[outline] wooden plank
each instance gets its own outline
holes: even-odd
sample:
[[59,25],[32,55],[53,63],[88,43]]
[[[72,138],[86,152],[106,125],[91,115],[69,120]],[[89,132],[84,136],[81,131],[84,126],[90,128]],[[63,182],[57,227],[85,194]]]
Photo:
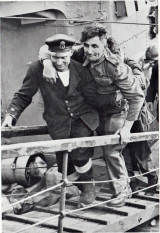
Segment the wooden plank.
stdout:
[[153,196],[142,195],[140,194],[136,196],[137,199],[146,200],[155,202],[159,202],[159,198],[157,197],[153,197],[155,196],[151,197]]
[[[110,219],[114,217],[113,216],[117,218],[118,217],[119,217],[118,215],[111,213],[106,213],[106,211],[99,210],[95,208],[96,209],[90,208],[85,210],[79,210],[78,208],[76,213],[75,211],[73,214],[73,215],[77,215],[77,214],[85,217],[88,218],[93,219],[91,218],[96,219],[94,218],[98,219],[98,222],[103,221],[103,223],[111,224],[110,223]],[[71,202],[71,204],[66,204],[66,212],[68,212],[73,209],[74,211],[76,206],[77,209],[77,204],[76,202]],[[46,208],[50,210],[56,211],[58,212],[59,210],[58,205],[56,209],[54,205],[52,207],[50,206]],[[71,214],[72,216],[72,213]]]
[[130,200],[126,200],[126,204],[124,205],[128,206],[140,209],[146,209],[147,205],[147,203],[144,204],[138,203],[134,200],[132,199],[128,199]]
[[[138,208],[143,209],[145,209],[147,205],[146,201],[145,204],[137,203],[136,204],[137,200],[129,199],[127,199],[126,202],[125,206]],[[109,199],[103,196],[99,196],[99,194],[96,198],[97,200],[102,201],[108,200]],[[122,209],[123,208],[119,209],[122,210]]]
[[[3,220],[1,226],[3,230],[2,232],[5,233],[12,233],[29,226],[29,224],[27,224],[15,221],[7,220]],[[57,230],[46,228],[41,227],[37,226],[36,226],[34,227],[33,227],[29,229],[26,230],[28,231],[21,231],[24,233],[34,233],[32,232],[37,233],[57,233]],[[14,232],[13,230],[14,228]]]
[[[92,222],[84,221],[80,219],[71,219],[70,217],[70,221],[71,222],[67,221],[67,217],[65,217],[63,221],[64,221],[64,226],[66,226],[66,225],[70,227],[72,230],[72,232],[74,232],[73,229],[79,229],[80,231],[80,228],[83,233],[87,231],[88,230],[93,229],[99,225],[99,224]],[[103,226],[105,225],[100,225]]]
[[[96,206],[94,207],[90,207],[91,210],[95,210],[98,211],[96,210],[104,211],[106,213],[114,213],[115,215],[115,213],[120,215],[127,216],[128,216],[129,213],[125,211],[123,211],[119,209],[119,210],[115,208],[111,208],[106,206]],[[77,206],[77,202],[72,201],[68,200],[67,199],[66,203],[69,204],[76,206]]]
[[48,131],[47,126],[22,126],[18,127],[14,127],[10,128],[7,127],[1,128],[1,137],[7,138],[23,136],[40,135],[48,134]]
[[[39,222],[40,221],[34,220],[31,218],[26,217],[21,215],[22,216],[20,216],[13,214],[7,214],[6,216],[5,214],[5,219],[7,220],[11,220],[18,221],[22,223],[23,221],[23,223],[32,224]],[[58,229],[58,222],[56,225],[54,222],[55,221],[51,220],[50,219],[51,223],[47,223],[50,222],[48,221],[44,223],[39,224],[39,226],[45,227],[47,228]],[[65,226],[64,227],[64,231],[69,232],[75,232],[79,233],[78,232],[82,233],[82,231],[76,227],[72,227],[72,228]],[[43,220],[44,218],[46,216],[43,216]]]
[[[101,220],[102,219],[98,219],[91,217],[84,216],[81,214],[72,213],[65,215],[72,218],[76,218],[83,219],[85,221],[92,222],[105,225],[107,224],[107,221]],[[59,211],[57,210],[50,210],[47,208],[39,207],[35,207],[35,210],[38,211],[44,212],[47,213],[59,214]]]
[[[103,206],[105,207],[103,208],[95,207],[84,210],[78,210],[78,214],[79,213],[84,216],[88,216],[92,217],[106,221],[107,221],[107,225],[111,224],[114,221],[119,221],[125,217],[128,213],[129,212],[125,213],[124,214],[124,210],[122,214],[122,211],[115,210],[117,209],[115,207],[114,211],[112,208],[108,207]],[[77,204],[76,202],[68,201],[66,202],[71,205],[77,206]]]
[[80,221],[82,222],[73,226],[80,229],[81,229],[83,233],[90,232],[88,233],[93,233],[95,230],[95,228],[98,228],[99,232],[102,232],[100,231],[103,225],[100,225],[93,223],[82,221],[84,222]]
[[[153,206],[150,206],[148,209],[139,211],[139,212],[129,216],[123,218],[118,221],[114,221],[113,223],[109,225],[103,226],[102,227],[101,231],[96,231],[93,233],[106,232],[126,232],[126,231],[135,227],[159,215],[159,205],[157,204]],[[89,231],[87,232],[86,230],[86,233],[89,233]]]
[[[109,145],[118,144],[119,144],[120,135],[106,135],[108,136],[103,136],[87,137],[79,138],[67,139],[57,140],[43,141],[37,142],[23,143],[8,145],[2,145],[1,148],[1,159],[10,158],[25,156],[29,156],[33,154],[39,153],[43,153],[43,154],[55,152],[60,151],[72,151],[73,149],[80,148],[92,147]],[[154,140],[158,138],[159,138],[159,134],[158,130],[153,132],[135,133],[131,134],[129,142],[135,141]]]
[[[79,216],[72,218],[67,215],[66,216],[63,220],[63,225],[65,226],[69,226],[69,228],[73,230],[75,227],[73,226],[76,226],[76,230],[82,223],[83,220],[83,225],[84,229],[88,228],[88,224],[90,224],[91,228],[93,225],[93,228],[98,225],[98,222],[91,221],[87,221],[89,220],[82,218],[84,219],[77,217]],[[34,211],[23,214],[23,217],[28,217],[32,219],[38,220],[43,220],[45,217],[46,219],[59,214],[59,211],[51,210],[47,210],[47,208],[44,208],[38,207],[34,209],[36,210]],[[46,222],[49,224],[52,224],[57,225],[57,219],[54,219]],[[102,225],[106,225],[106,222],[105,224]],[[37,211],[38,209],[38,213]]]

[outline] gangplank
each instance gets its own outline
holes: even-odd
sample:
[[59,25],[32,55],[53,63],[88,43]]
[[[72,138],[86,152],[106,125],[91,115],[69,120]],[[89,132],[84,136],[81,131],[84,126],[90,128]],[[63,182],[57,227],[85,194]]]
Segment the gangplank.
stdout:
[[[139,194],[133,197],[128,199],[124,207],[116,208],[107,207],[106,203],[108,202],[111,195],[107,186],[107,183],[105,186],[96,184],[96,189],[97,195],[96,199],[89,208],[77,209],[77,205],[78,197],[73,197],[69,199],[66,199],[65,190],[65,181],[62,186],[61,199],[59,203],[48,207],[44,207],[36,206],[33,211],[19,215],[9,213],[5,214],[2,224],[3,231],[4,233],[17,232],[25,232],[29,233],[34,232],[42,233],[59,232],[82,232],[86,233],[115,232],[125,232],[159,215],[159,195],[152,197],[148,197],[144,195],[144,190],[141,190]],[[21,143],[9,145],[3,145],[1,148],[2,159],[14,157],[18,157],[30,155],[34,153],[56,152],[61,150],[64,151],[63,182],[66,178],[66,165],[68,153],[65,151],[70,151],[78,147],[93,147],[102,146],[108,144],[115,144],[119,143],[119,135],[113,135],[111,136],[107,136],[70,139],[40,142]],[[2,137],[17,136],[21,135],[46,134],[48,130],[43,126],[39,126],[35,127],[31,127],[31,132],[29,127],[15,127],[11,129],[2,129]],[[155,142],[159,137],[159,131],[153,132],[131,134],[130,141],[150,140]],[[98,170],[96,160],[95,160],[93,165],[95,170]],[[103,173],[102,167],[99,163],[100,171]],[[95,177],[95,181],[99,179]]]

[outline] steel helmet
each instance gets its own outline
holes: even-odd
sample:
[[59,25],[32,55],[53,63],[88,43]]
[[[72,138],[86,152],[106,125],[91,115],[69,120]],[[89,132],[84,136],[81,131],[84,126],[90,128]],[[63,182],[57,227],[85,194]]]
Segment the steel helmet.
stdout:
[[158,60],[158,44],[156,43],[152,44],[147,48],[145,55],[146,57],[144,60],[145,63],[148,63]]

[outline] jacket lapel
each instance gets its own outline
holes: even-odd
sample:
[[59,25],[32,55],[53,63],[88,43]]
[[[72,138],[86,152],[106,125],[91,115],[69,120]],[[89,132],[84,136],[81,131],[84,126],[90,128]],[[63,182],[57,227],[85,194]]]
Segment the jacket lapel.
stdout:
[[63,84],[59,77],[55,80],[57,81],[52,85],[55,85],[59,88],[64,92],[66,93],[66,89]]
[[68,91],[67,96],[70,96],[76,88],[81,79],[77,70],[76,69],[74,64],[72,60],[71,59],[70,68],[70,76],[69,87]]

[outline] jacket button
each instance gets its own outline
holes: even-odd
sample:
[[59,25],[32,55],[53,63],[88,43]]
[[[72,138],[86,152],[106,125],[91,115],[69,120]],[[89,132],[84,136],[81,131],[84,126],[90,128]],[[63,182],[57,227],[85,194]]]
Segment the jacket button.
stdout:
[[70,108],[67,109],[70,110]]
[[70,116],[73,116],[73,113],[71,113]]
[[65,102],[68,103],[67,99]]

